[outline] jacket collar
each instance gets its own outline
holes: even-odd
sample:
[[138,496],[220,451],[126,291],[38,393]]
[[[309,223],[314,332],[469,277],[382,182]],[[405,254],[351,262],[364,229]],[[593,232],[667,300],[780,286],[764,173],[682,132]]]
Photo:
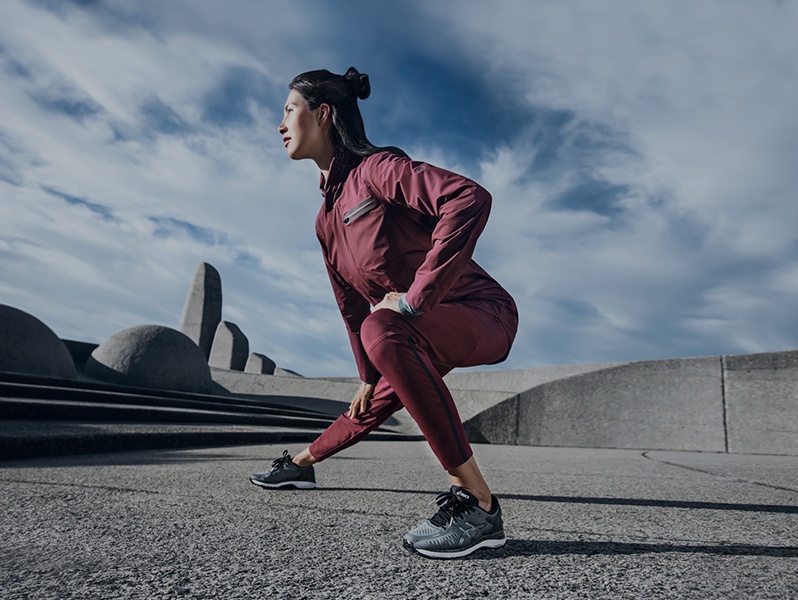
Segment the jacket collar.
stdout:
[[344,183],[352,170],[358,166],[364,158],[347,152],[334,157],[330,166],[329,174],[326,181],[322,173],[320,175],[320,190],[326,201],[329,210],[340,195]]

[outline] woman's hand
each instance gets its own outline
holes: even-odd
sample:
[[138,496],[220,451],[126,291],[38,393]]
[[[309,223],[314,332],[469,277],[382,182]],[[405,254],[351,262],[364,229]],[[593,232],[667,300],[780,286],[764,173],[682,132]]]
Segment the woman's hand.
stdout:
[[399,299],[406,295],[405,293],[393,292],[388,292],[378,304],[374,306],[373,311],[381,309],[388,309],[401,314],[399,307]]
[[361,382],[360,387],[350,405],[349,409],[345,414],[350,420],[354,419],[367,410],[369,401],[373,393],[374,387],[375,385]]

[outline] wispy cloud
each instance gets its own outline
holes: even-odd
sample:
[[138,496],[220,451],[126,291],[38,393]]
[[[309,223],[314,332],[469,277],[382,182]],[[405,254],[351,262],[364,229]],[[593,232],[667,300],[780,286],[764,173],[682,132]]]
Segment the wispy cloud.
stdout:
[[113,211],[106,206],[93,202],[68,194],[59,191],[45,186],[41,186],[44,191],[53,196],[61,199],[74,206],[80,206],[84,207],[102,219],[108,221],[116,221]]
[[173,108],[164,102],[158,96],[153,97],[141,103],[139,107],[139,112],[141,116],[143,129],[166,135],[183,135],[192,133],[193,129]]
[[52,89],[48,89],[31,94],[31,99],[39,106],[45,110],[64,115],[77,121],[82,122],[101,113],[102,109],[98,104],[90,99],[77,97],[72,94],[70,90]]

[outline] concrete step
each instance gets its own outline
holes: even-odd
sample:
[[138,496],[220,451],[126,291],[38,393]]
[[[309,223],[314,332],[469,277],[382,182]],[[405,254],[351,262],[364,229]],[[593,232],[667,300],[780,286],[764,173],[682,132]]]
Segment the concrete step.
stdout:
[[[0,460],[8,460],[52,456],[157,449],[232,446],[254,444],[307,444],[317,437],[320,430],[231,424],[189,423],[145,423],[74,421],[69,422],[40,420],[1,420],[0,425]],[[369,435],[369,440],[400,441],[415,438],[382,431],[376,431]]]
[[318,417],[298,416],[287,414],[263,414],[258,412],[228,411],[217,408],[213,410],[165,406],[143,406],[132,404],[97,402],[86,402],[78,400],[15,398],[0,398],[0,419],[23,419],[30,420],[39,419],[72,421],[73,420],[106,421],[224,423],[231,424],[296,427],[320,429],[329,425],[333,421],[328,417]]
[[[94,381],[51,379],[20,374],[0,373],[0,460],[44,456],[166,448],[207,447],[260,443],[308,443],[317,437],[338,415],[303,405],[315,399],[298,396],[235,396],[224,391],[219,396],[116,386]],[[394,440],[418,440],[419,436],[384,427],[370,434],[369,439]]]

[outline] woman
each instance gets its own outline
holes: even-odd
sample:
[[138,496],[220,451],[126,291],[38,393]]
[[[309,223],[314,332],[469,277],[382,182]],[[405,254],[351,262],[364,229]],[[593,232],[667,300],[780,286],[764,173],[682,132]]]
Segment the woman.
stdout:
[[362,384],[347,410],[306,449],[293,458],[285,451],[268,472],[251,475],[251,482],[263,487],[315,488],[314,464],[356,443],[401,408],[407,408],[451,479],[450,491],[438,497],[438,513],[405,535],[405,545],[424,556],[460,558],[480,548],[497,548],[505,543],[501,510],[477,466],[452,397],[441,377],[454,368],[501,362],[509,352],[517,327],[517,311],[512,297],[470,258],[487,220],[492,199],[486,190],[467,178],[412,159],[397,148],[377,148],[367,140],[357,101],[371,95],[368,76],[351,67],[342,77],[325,70],[302,73],[292,81],[279,130],[290,159],[314,159],[321,172],[321,189],[324,201],[315,223],[333,290],[347,329]]

